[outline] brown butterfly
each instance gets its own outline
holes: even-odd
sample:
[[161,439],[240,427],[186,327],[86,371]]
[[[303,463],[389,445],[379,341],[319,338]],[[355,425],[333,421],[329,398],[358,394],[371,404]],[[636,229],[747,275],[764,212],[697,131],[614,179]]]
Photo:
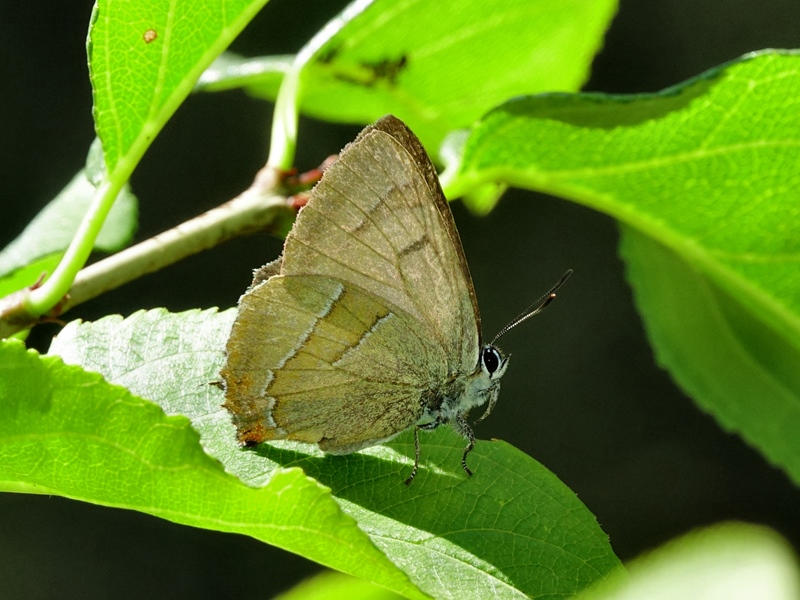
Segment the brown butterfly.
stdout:
[[[388,115],[364,130],[325,173],[287,236],[282,257],[256,271],[253,283],[240,300],[239,311],[227,344],[227,361],[222,371],[227,401],[240,441],[249,444],[282,439],[314,443],[328,453],[346,454],[386,441],[413,426],[415,435],[415,463],[406,483],[410,484],[418,470],[420,451],[418,432],[449,424],[468,440],[461,463],[469,475],[466,458],[476,441],[466,417],[473,407],[488,405],[480,421],[493,410],[508,361],[493,344],[481,345],[479,313],[472,281],[450,208],[442,192],[435,169],[416,136],[399,119]],[[496,338],[548,305],[571,271],[540,301],[504,328]]]

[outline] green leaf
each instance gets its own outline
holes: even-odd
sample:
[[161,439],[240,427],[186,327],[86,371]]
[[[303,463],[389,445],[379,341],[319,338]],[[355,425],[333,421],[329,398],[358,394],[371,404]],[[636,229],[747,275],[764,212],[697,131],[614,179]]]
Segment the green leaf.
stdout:
[[[24,303],[28,313],[39,315],[47,313],[62,301],[89,257],[90,252],[116,198],[128,181],[149,145],[188,94],[202,72],[228,45],[267,0],[232,0],[222,3],[210,2],[163,3],[152,0],[132,0],[121,2],[98,0],[93,10],[87,44],[95,126],[97,138],[91,149],[87,166],[89,179],[97,185],[96,197],[72,244],[49,279],[25,296]],[[98,149],[102,149],[103,161],[98,160]]]
[[[28,225],[20,235],[0,252],[0,296],[33,284],[45,272],[51,272],[61,254],[68,246],[95,195],[95,188],[81,171],[73,179]],[[118,196],[95,242],[95,249],[108,252],[115,252],[126,246],[131,240],[136,228],[138,216],[138,201],[127,187]],[[28,269],[20,270],[29,265],[33,266]]]
[[[413,435],[404,434],[391,443],[346,456],[324,455],[313,446],[286,442],[260,445],[252,450],[238,446],[229,415],[221,408],[222,392],[208,383],[216,379],[224,358],[222,350],[235,313],[193,312],[172,315],[162,311],[139,312],[125,320],[111,316],[95,323],[67,325],[50,349],[68,361],[102,372],[106,378],[160,404],[167,413],[189,416],[204,448],[234,474],[254,487],[272,483],[275,473],[289,467],[299,467],[331,490],[342,511],[354,518],[375,545],[424,592],[432,596],[521,598],[528,596],[570,595],[612,572],[619,564],[594,518],[571,491],[542,466],[506,443],[480,441],[469,459],[475,475],[468,479],[459,466],[464,440],[447,427],[422,437],[422,466],[412,487],[402,484],[413,463]],[[364,579],[379,583],[371,573],[348,571]],[[334,531],[326,539],[318,539],[319,545],[336,544]],[[213,496],[213,490],[205,490],[203,497]],[[303,505],[315,499],[296,499]],[[389,588],[406,594],[400,587]]]
[[672,600],[680,598],[700,598],[707,600],[794,600],[800,596],[800,581],[796,557],[790,545],[776,533],[763,527],[740,524],[725,524],[693,532],[669,543],[627,565],[629,573],[603,582],[585,594],[580,595],[580,600]]
[[273,600],[310,600],[322,598],[326,600],[400,600],[401,597],[385,589],[381,589],[367,582],[343,574],[332,572],[324,572],[304,580],[287,592],[276,596]]
[[125,180],[156,135],[190,92],[202,72],[231,42],[266,2],[266,0],[228,0],[223,3],[206,0],[202,2],[160,2],[156,0],[130,0],[122,2],[98,0],[93,15],[88,42],[90,74],[94,93],[94,113],[96,130],[102,142],[109,178],[119,167]]
[[688,264],[667,248],[629,227],[623,227],[621,253],[627,264],[627,273],[634,290],[637,307],[646,318],[645,325],[659,361],[702,408],[714,415],[727,430],[741,433],[745,439],[760,449],[772,462],[785,468],[796,482],[800,482],[800,417],[800,350],[745,308],[737,297],[729,295],[705,274]]
[[[546,0],[519,0],[501,3],[488,3],[475,0],[421,3],[417,0],[353,2],[300,52],[314,54],[302,73],[301,110],[314,117],[338,122],[367,123],[391,112],[402,118],[430,149],[435,149],[448,131],[465,127],[500,102],[519,94],[558,90],[575,91],[582,85],[616,8],[615,0],[572,0],[553,2]],[[274,101],[277,92],[275,70],[262,58],[242,61],[237,70],[229,61],[226,73],[253,93]],[[252,70],[264,69],[262,80],[255,83]]]
[[[275,468],[264,486],[256,489],[225,473],[221,465],[201,450],[197,434],[184,416],[168,416],[156,405],[136,397],[128,391],[78,367],[64,364],[58,357],[42,357],[17,342],[1,342],[0,347],[0,490],[54,494],[104,505],[138,510],[183,524],[229,532],[242,533],[298,553],[336,569],[355,574],[414,598],[424,598],[381,554],[352,520],[331,501],[330,491],[309,478],[296,468]],[[194,381],[195,393],[202,396],[209,386]]]
[[0,299],[12,293],[35,285],[55,269],[63,253],[56,253],[34,261],[27,266],[19,268],[4,276],[0,277]]
[[[654,95],[613,97],[595,94],[538,96],[511,101],[491,112],[475,127],[467,141],[459,168],[446,175],[447,190],[452,196],[493,181],[561,195],[611,215],[652,245],[629,241],[625,256],[637,262],[630,272],[631,285],[640,290],[640,307],[659,356],[681,385],[728,428],[737,431],[800,482],[800,454],[795,432],[800,424],[800,387],[796,373],[800,340],[800,209],[796,198],[800,180],[800,162],[793,159],[800,146],[800,121],[794,118],[793,100],[800,95],[800,53],[772,51],[745,57],[672,89]],[[679,265],[666,266],[661,248]]]

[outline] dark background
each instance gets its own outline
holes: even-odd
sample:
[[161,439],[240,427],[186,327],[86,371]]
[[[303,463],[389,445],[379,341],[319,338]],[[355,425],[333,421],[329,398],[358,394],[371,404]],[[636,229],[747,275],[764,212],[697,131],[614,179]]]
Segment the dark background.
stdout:
[[[571,267],[576,273],[547,313],[504,337],[502,347],[514,355],[496,412],[476,429],[480,438],[504,438],[539,460],[571,487],[598,519],[623,561],[697,526],[733,519],[768,524],[798,546],[800,494],[781,471],[775,469],[737,436],[726,434],[688,399],[654,363],[616,251],[618,232],[612,219],[574,204],[530,193],[509,192],[489,218],[474,218],[457,203],[453,207],[483,312],[485,334],[490,336]],[[306,560],[244,537],[188,528],[134,512],[104,508],[53,497],[0,494],[0,595],[4,598],[133,598],[271,596],[320,568]],[[2,94],[0,98],[0,206],[0,246],[12,239],[82,166],[93,134],[84,42],[92,2],[3,1],[0,8]],[[800,47],[800,7],[796,0],[623,0],[585,89],[619,93],[657,91],[754,49]],[[237,93],[191,96],[159,137],[132,179],[142,205],[139,241],[209,209],[245,189],[266,156],[271,106]],[[248,283],[251,269],[277,256],[282,243],[264,235],[232,242],[76,308],[69,316],[89,319],[163,305],[175,311],[197,307],[232,307]],[[342,4],[273,0],[232,47],[248,55],[295,52]],[[351,140],[359,129],[302,121],[298,165],[309,169]],[[56,330],[41,328],[33,339],[45,347]]]

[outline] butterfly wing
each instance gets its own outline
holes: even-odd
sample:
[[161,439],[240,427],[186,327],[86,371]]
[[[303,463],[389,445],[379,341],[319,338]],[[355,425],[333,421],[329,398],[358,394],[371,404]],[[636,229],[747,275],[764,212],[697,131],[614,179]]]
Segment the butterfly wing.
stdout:
[[311,200],[301,213],[285,244],[283,274],[320,274],[353,283],[396,306],[426,324],[451,361],[451,370],[473,369],[478,362],[479,338],[479,316],[474,289],[450,208],[441,190],[435,169],[415,135],[398,119],[389,115],[362,132],[355,142],[346,147],[313,191]]
[[277,276],[255,286],[240,301],[239,313],[228,344],[228,361],[222,373],[227,385],[226,407],[233,413],[240,439],[245,442],[259,442],[272,439],[289,439],[319,444],[324,451],[346,453],[386,440],[414,424],[422,414],[425,392],[435,380],[444,378],[446,362],[438,346],[430,343],[413,318],[401,311],[390,308],[378,298],[354,285],[326,277],[312,276]]

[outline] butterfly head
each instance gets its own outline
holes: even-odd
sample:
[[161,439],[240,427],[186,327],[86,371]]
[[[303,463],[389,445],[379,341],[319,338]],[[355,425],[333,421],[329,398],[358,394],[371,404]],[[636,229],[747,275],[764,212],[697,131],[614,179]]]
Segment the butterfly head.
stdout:
[[499,349],[491,344],[487,344],[482,347],[480,355],[480,367],[481,373],[491,381],[496,381],[500,379],[505,372],[508,365],[508,357],[503,356]]
[[487,403],[487,408],[483,415],[476,422],[483,420],[490,414],[496,403],[500,387],[500,379],[507,369],[509,357],[504,356],[497,347],[491,344],[486,344],[481,347],[477,367],[473,374],[468,378],[463,392],[456,407],[456,412],[463,417],[473,408]]
[[492,344],[486,344],[481,349],[477,367],[472,376],[468,378],[463,395],[460,402],[459,411],[465,413],[470,409],[488,402],[492,408],[499,392],[500,380],[508,367],[508,357],[503,356],[501,352]]

